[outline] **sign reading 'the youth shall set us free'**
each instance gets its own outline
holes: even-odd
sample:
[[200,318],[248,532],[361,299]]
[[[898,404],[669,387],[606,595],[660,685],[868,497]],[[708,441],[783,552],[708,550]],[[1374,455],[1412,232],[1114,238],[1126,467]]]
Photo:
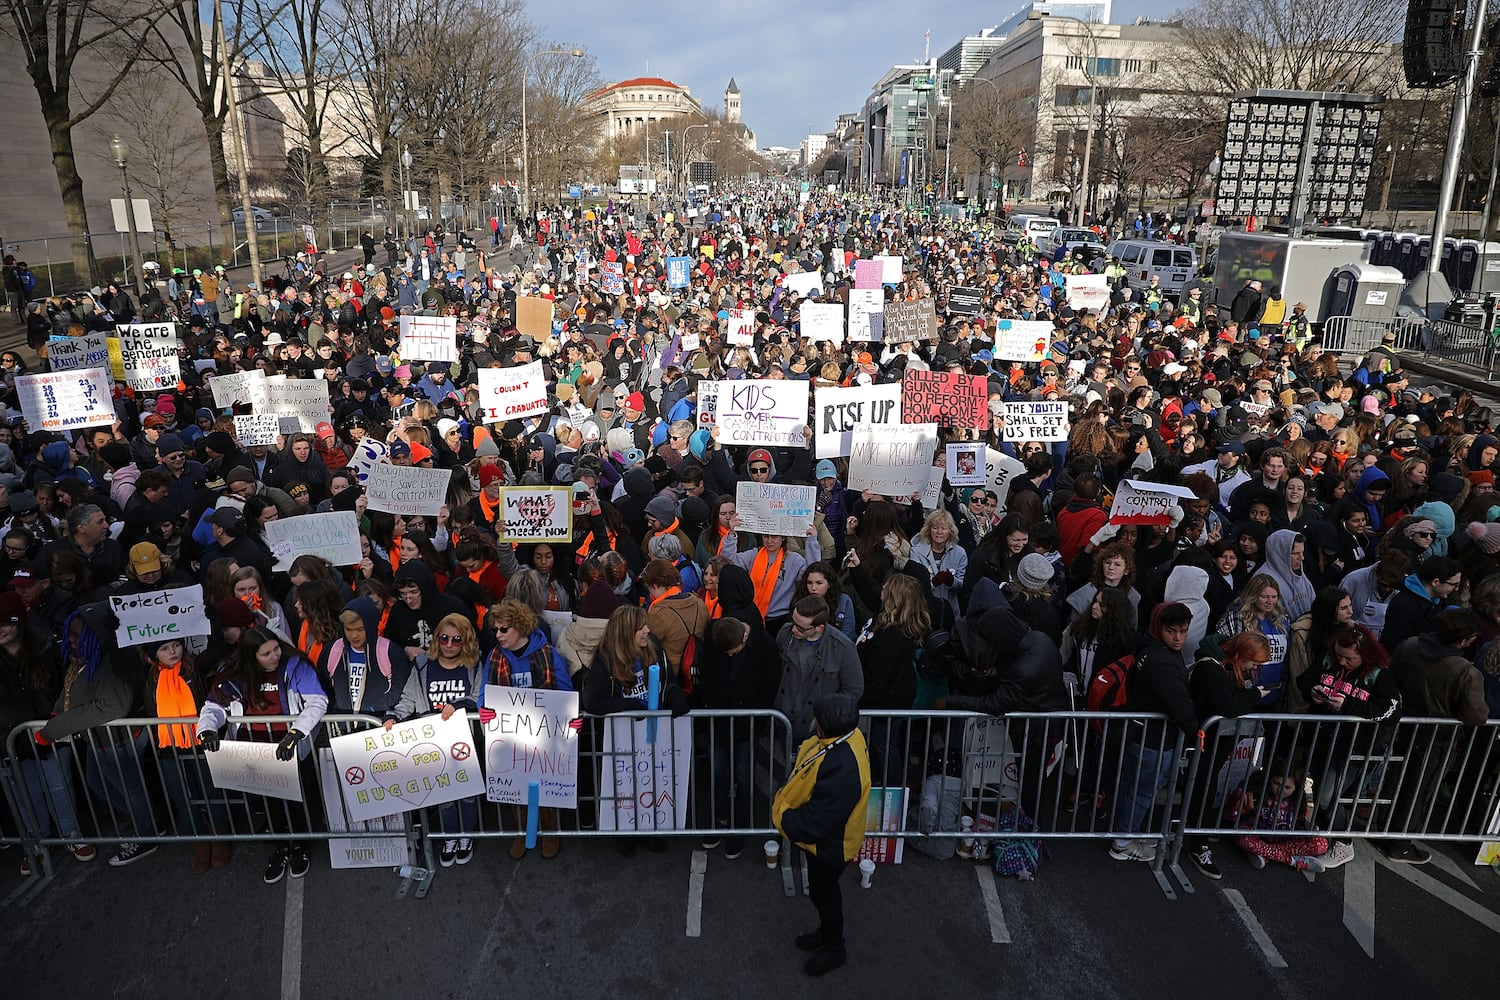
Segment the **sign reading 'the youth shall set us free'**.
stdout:
[[539,784],[539,805],[543,807],[576,808],[578,779],[578,740],[570,722],[579,716],[578,692],[486,685],[483,704],[496,715],[483,726],[486,773],[486,797],[491,801],[521,805],[527,802],[528,786],[533,780]]
[[807,425],[809,383],[801,380],[753,379],[755,380],[720,381],[716,404],[716,419],[722,443],[726,445],[758,445],[770,447],[805,446],[805,429]]
[[403,515],[437,516],[446,500],[452,476],[450,470],[395,466],[382,462],[372,467],[365,483],[368,509]]
[[557,487],[506,487],[501,490],[501,516],[497,525],[499,542],[567,542],[572,540],[572,488],[561,486]]
[[446,721],[434,714],[395,724],[390,730],[368,730],[331,738],[330,745],[339,774],[339,785],[349,819],[357,821],[377,819],[396,812],[404,812],[478,795],[484,787],[466,710],[458,710]]
[[1064,401],[1049,401],[1006,402],[1004,440],[1012,441],[1060,442],[1069,439],[1069,405]]
[[756,533],[799,537],[804,535],[814,519],[817,487],[743,481],[737,483],[736,512],[740,519],[742,530]]
[[934,423],[945,427],[967,429],[981,428],[987,425],[987,382],[983,376],[940,371],[911,370],[904,373],[902,384],[902,422],[907,424]]

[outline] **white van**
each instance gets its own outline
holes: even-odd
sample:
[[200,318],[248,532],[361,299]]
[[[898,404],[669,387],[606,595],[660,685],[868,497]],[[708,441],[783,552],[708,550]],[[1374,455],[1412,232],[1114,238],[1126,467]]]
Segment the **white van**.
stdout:
[[1025,233],[1035,243],[1040,237],[1049,236],[1058,227],[1059,223],[1057,219],[1049,216],[1025,214],[1014,214],[1009,217],[1009,224],[1011,228]]
[[1109,257],[1118,259],[1126,271],[1126,282],[1134,290],[1141,291],[1148,287],[1153,276],[1157,277],[1162,292],[1175,298],[1180,296],[1183,289],[1196,275],[1198,264],[1197,251],[1191,247],[1146,240],[1120,240],[1108,245],[1107,252]]

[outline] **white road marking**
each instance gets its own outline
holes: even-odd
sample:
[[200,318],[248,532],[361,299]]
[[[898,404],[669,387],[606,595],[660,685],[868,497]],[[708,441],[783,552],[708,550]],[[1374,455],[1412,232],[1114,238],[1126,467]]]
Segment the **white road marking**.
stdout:
[[694,850],[691,856],[687,914],[686,923],[686,936],[692,938],[701,937],[703,894],[707,854],[702,850]]
[[303,879],[287,877],[287,894],[282,961],[281,1000],[300,1000],[301,986],[303,926]]
[[1224,888],[1223,894],[1235,910],[1240,919],[1265,956],[1269,964],[1274,968],[1287,968],[1287,963],[1280,953],[1240,892],[1231,888]]
[[1488,910],[1473,900],[1413,866],[1392,862],[1383,857],[1376,857],[1377,861],[1395,874],[1479,923],[1491,931],[1500,934],[1500,915]]
[[1459,863],[1445,853],[1434,848],[1429,848],[1431,856],[1431,864],[1440,870],[1476,891],[1483,891]]
[[1375,928],[1375,873],[1373,856],[1377,849],[1365,841],[1357,841],[1355,857],[1344,866],[1344,906],[1343,923],[1369,957],[1374,958]]
[[994,873],[987,866],[976,866],[975,870],[989,925],[992,944],[1010,944],[1011,940],[996,886]]

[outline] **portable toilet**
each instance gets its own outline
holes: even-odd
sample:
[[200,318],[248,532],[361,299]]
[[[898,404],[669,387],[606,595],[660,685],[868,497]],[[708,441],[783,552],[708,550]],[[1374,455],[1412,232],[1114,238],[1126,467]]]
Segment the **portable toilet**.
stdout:
[[1408,278],[1414,276],[1419,269],[1418,262],[1418,236],[1413,233],[1402,233],[1397,237],[1395,246],[1396,256],[1389,264],[1396,267]]
[[1376,242],[1376,247],[1371,254],[1370,263],[1380,266],[1395,266],[1397,257],[1397,235],[1393,232],[1385,232],[1380,234]]
[[1476,273],[1478,268],[1480,252],[1480,245],[1477,240],[1466,239],[1459,241],[1455,271],[1454,288],[1459,289],[1476,291]]
[[1446,237],[1443,242],[1441,260],[1438,268],[1448,280],[1452,289],[1458,289],[1462,287],[1458,273],[1458,239],[1450,237]]
[[1330,274],[1327,293],[1327,304],[1322,315],[1324,320],[1336,316],[1382,320],[1394,318],[1406,281],[1405,276],[1396,268],[1356,262],[1339,266]]

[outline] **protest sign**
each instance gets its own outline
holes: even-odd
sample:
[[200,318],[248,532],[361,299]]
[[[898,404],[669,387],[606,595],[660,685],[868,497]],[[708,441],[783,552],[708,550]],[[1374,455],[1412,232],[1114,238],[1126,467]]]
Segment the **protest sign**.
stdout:
[[106,337],[106,346],[109,356],[109,369],[113,378],[117,381],[126,381],[126,376],[123,358],[123,354],[119,337]]
[[716,422],[720,430],[720,440],[726,445],[800,446],[805,444],[804,430],[807,424],[809,382],[800,380],[760,380],[720,381],[716,407]]
[[515,304],[517,329],[523,334],[538,342],[546,340],[551,334],[554,305],[552,301],[540,296],[518,296]]
[[689,353],[700,349],[701,345],[701,334],[696,330],[681,333],[680,342],[681,350]]
[[305,554],[315,555],[338,567],[359,565],[363,558],[356,512],[351,510],[306,514],[288,518],[279,518],[266,524],[264,528],[265,540],[275,558],[274,570],[287,571],[296,557]]
[[466,710],[458,710],[446,721],[434,714],[395,724],[390,730],[368,730],[330,738],[330,745],[338,771],[341,796],[350,820],[362,821],[478,795],[483,787],[482,775],[475,756],[469,717]]
[[457,332],[457,317],[402,315],[399,321],[400,342],[398,350],[402,359],[447,362],[457,362],[456,336]]
[[22,413],[30,431],[68,431],[90,426],[111,426],[117,417],[112,403],[113,381],[105,367],[16,375],[15,386]]
[[606,294],[615,295],[624,294],[624,280],[623,263],[619,261],[601,261],[599,265],[600,281],[600,290]]
[[101,331],[76,337],[54,336],[49,338],[47,346],[47,359],[53,372],[67,371],[77,369],[98,368],[109,369],[109,349],[106,335]]
[[902,423],[934,423],[951,428],[974,429],[983,427],[988,423],[987,382],[983,376],[930,370],[907,370],[902,379]]
[[1109,524],[1170,525],[1172,509],[1178,505],[1179,500],[1193,500],[1197,497],[1190,488],[1169,484],[1162,484],[1128,479],[1121,482],[1110,511]]
[[279,379],[267,378],[262,390],[264,401],[263,405],[257,405],[257,413],[275,414],[279,416],[282,433],[315,433],[318,424],[330,421],[329,381],[318,378],[295,379],[291,378]]
[[605,718],[602,759],[605,772],[601,784],[604,789],[597,816],[599,830],[672,830],[686,827],[689,784],[693,753],[691,718],[657,719],[655,742],[650,742],[647,720],[634,720],[616,715]]
[[739,346],[753,346],[754,340],[754,326],[755,322],[753,310],[745,309],[730,309],[726,321],[727,342],[732,345]]
[[922,506],[929,512],[936,510],[941,504],[942,487],[945,477],[945,468],[942,463],[931,468],[928,485],[921,495]]
[[529,782],[536,781],[539,786],[539,806],[576,809],[578,785],[578,734],[569,723],[580,715],[578,692],[535,688],[486,685],[484,693],[484,707],[495,712],[495,717],[483,725],[487,797],[490,801],[526,805]]
[[987,447],[985,452],[986,470],[986,486],[998,496],[997,514],[1005,511],[1010,482],[1017,477],[1024,474],[1025,467],[1020,461],[997,449]]
[[1068,439],[1070,426],[1068,403],[1059,401],[1033,401],[1007,402],[1004,431],[1004,441],[1062,442]]
[[499,542],[570,542],[572,538],[572,489],[566,486],[547,487],[504,487],[501,491],[501,517],[497,528]]
[[902,281],[904,261],[900,255],[879,255],[874,259],[881,263],[882,267],[881,281],[886,284],[898,284]]
[[870,289],[879,290],[882,286],[882,280],[884,269],[883,263],[877,259],[859,259],[854,262],[855,280],[855,289],[861,290]]
[[936,318],[932,299],[924,298],[913,301],[893,301],[885,304],[883,315],[883,336],[886,344],[926,343],[936,331]]
[[791,273],[784,276],[782,282],[782,287],[788,291],[804,297],[821,295],[823,287],[823,276],[817,271]]
[[299,765],[295,757],[282,762],[275,757],[276,742],[221,740],[218,751],[204,754],[215,788],[302,802],[303,796],[299,778]]
[[1105,310],[1110,298],[1110,291],[1107,278],[1102,274],[1076,274],[1065,276],[1065,287],[1068,303],[1076,310],[1082,309],[1097,313]]
[[501,423],[546,411],[549,406],[546,378],[540,360],[526,364],[507,368],[483,368],[478,370],[478,387],[484,423]]
[[204,612],[204,599],[201,585],[190,586],[151,591],[125,596],[110,596],[110,606],[118,622],[115,632],[118,647],[125,647],[213,634]]
[[265,389],[267,377],[263,369],[252,370],[212,376],[209,380],[215,407],[227,408],[239,403],[250,404],[265,413]]
[[898,835],[906,829],[906,801],[907,789],[903,787],[871,787],[866,802],[865,837],[861,844],[856,861],[870,860],[877,864],[900,864],[903,858],[905,838]]
[[954,287],[949,290],[948,305],[948,313],[956,315],[977,315],[981,310],[984,295],[983,288],[965,287]]
[[324,747],[316,749],[319,783],[329,832],[348,836],[331,837],[328,842],[331,868],[338,870],[400,866],[408,862],[404,817],[399,814],[390,814],[373,820],[355,821],[346,814],[341,795],[338,771],[330,749]]
[[901,421],[901,405],[902,387],[898,382],[866,386],[817,388],[815,395],[815,457],[819,459],[850,455],[853,440],[852,432],[859,425],[898,425]]
[[987,472],[984,463],[983,444],[978,442],[965,442],[961,443],[948,443],[946,450],[946,475],[949,482],[953,487],[981,486],[985,485]]
[[759,483],[741,480],[737,485],[736,512],[741,521],[741,530],[762,534],[803,537],[814,521],[817,487]]
[[997,329],[997,340],[994,355],[997,359],[1035,363],[1044,360],[1057,330],[1051,322],[1012,320],[1000,320]]
[[151,324],[120,324],[117,329],[126,381],[132,390],[142,391],[175,388],[180,380],[180,366],[177,352],[179,343],[174,322]]
[[280,433],[281,418],[274,414],[260,414],[244,415],[238,414],[233,417],[237,443],[242,447],[264,446],[275,446]]
[[697,415],[699,428],[710,428],[716,421],[716,408],[720,382],[716,380],[700,381],[698,388],[698,401]]
[[668,288],[687,288],[690,283],[690,269],[691,261],[688,256],[666,257],[666,283]]
[[862,425],[854,429],[847,487],[857,493],[866,490],[885,496],[904,499],[923,492],[929,486],[934,452],[937,440],[937,425],[932,423],[872,427]]
[[371,469],[366,484],[368,509],[404,515],[437,516],[446,500],[452,476],[450,470],[415,467],[400,467],[380,462]]
[[847,323],[849,340],[858,342],[879,341],[883,330],[883,311],[885,304],[884,292],[880,287],[870,289],[852,289],[848,291],[848,310]]
[[800,331],[802,336],[812,341],[839,344],[843,342],[845,333],[844,310],[843,305],[836,303],[810,303],[802,304],[800,311]]

